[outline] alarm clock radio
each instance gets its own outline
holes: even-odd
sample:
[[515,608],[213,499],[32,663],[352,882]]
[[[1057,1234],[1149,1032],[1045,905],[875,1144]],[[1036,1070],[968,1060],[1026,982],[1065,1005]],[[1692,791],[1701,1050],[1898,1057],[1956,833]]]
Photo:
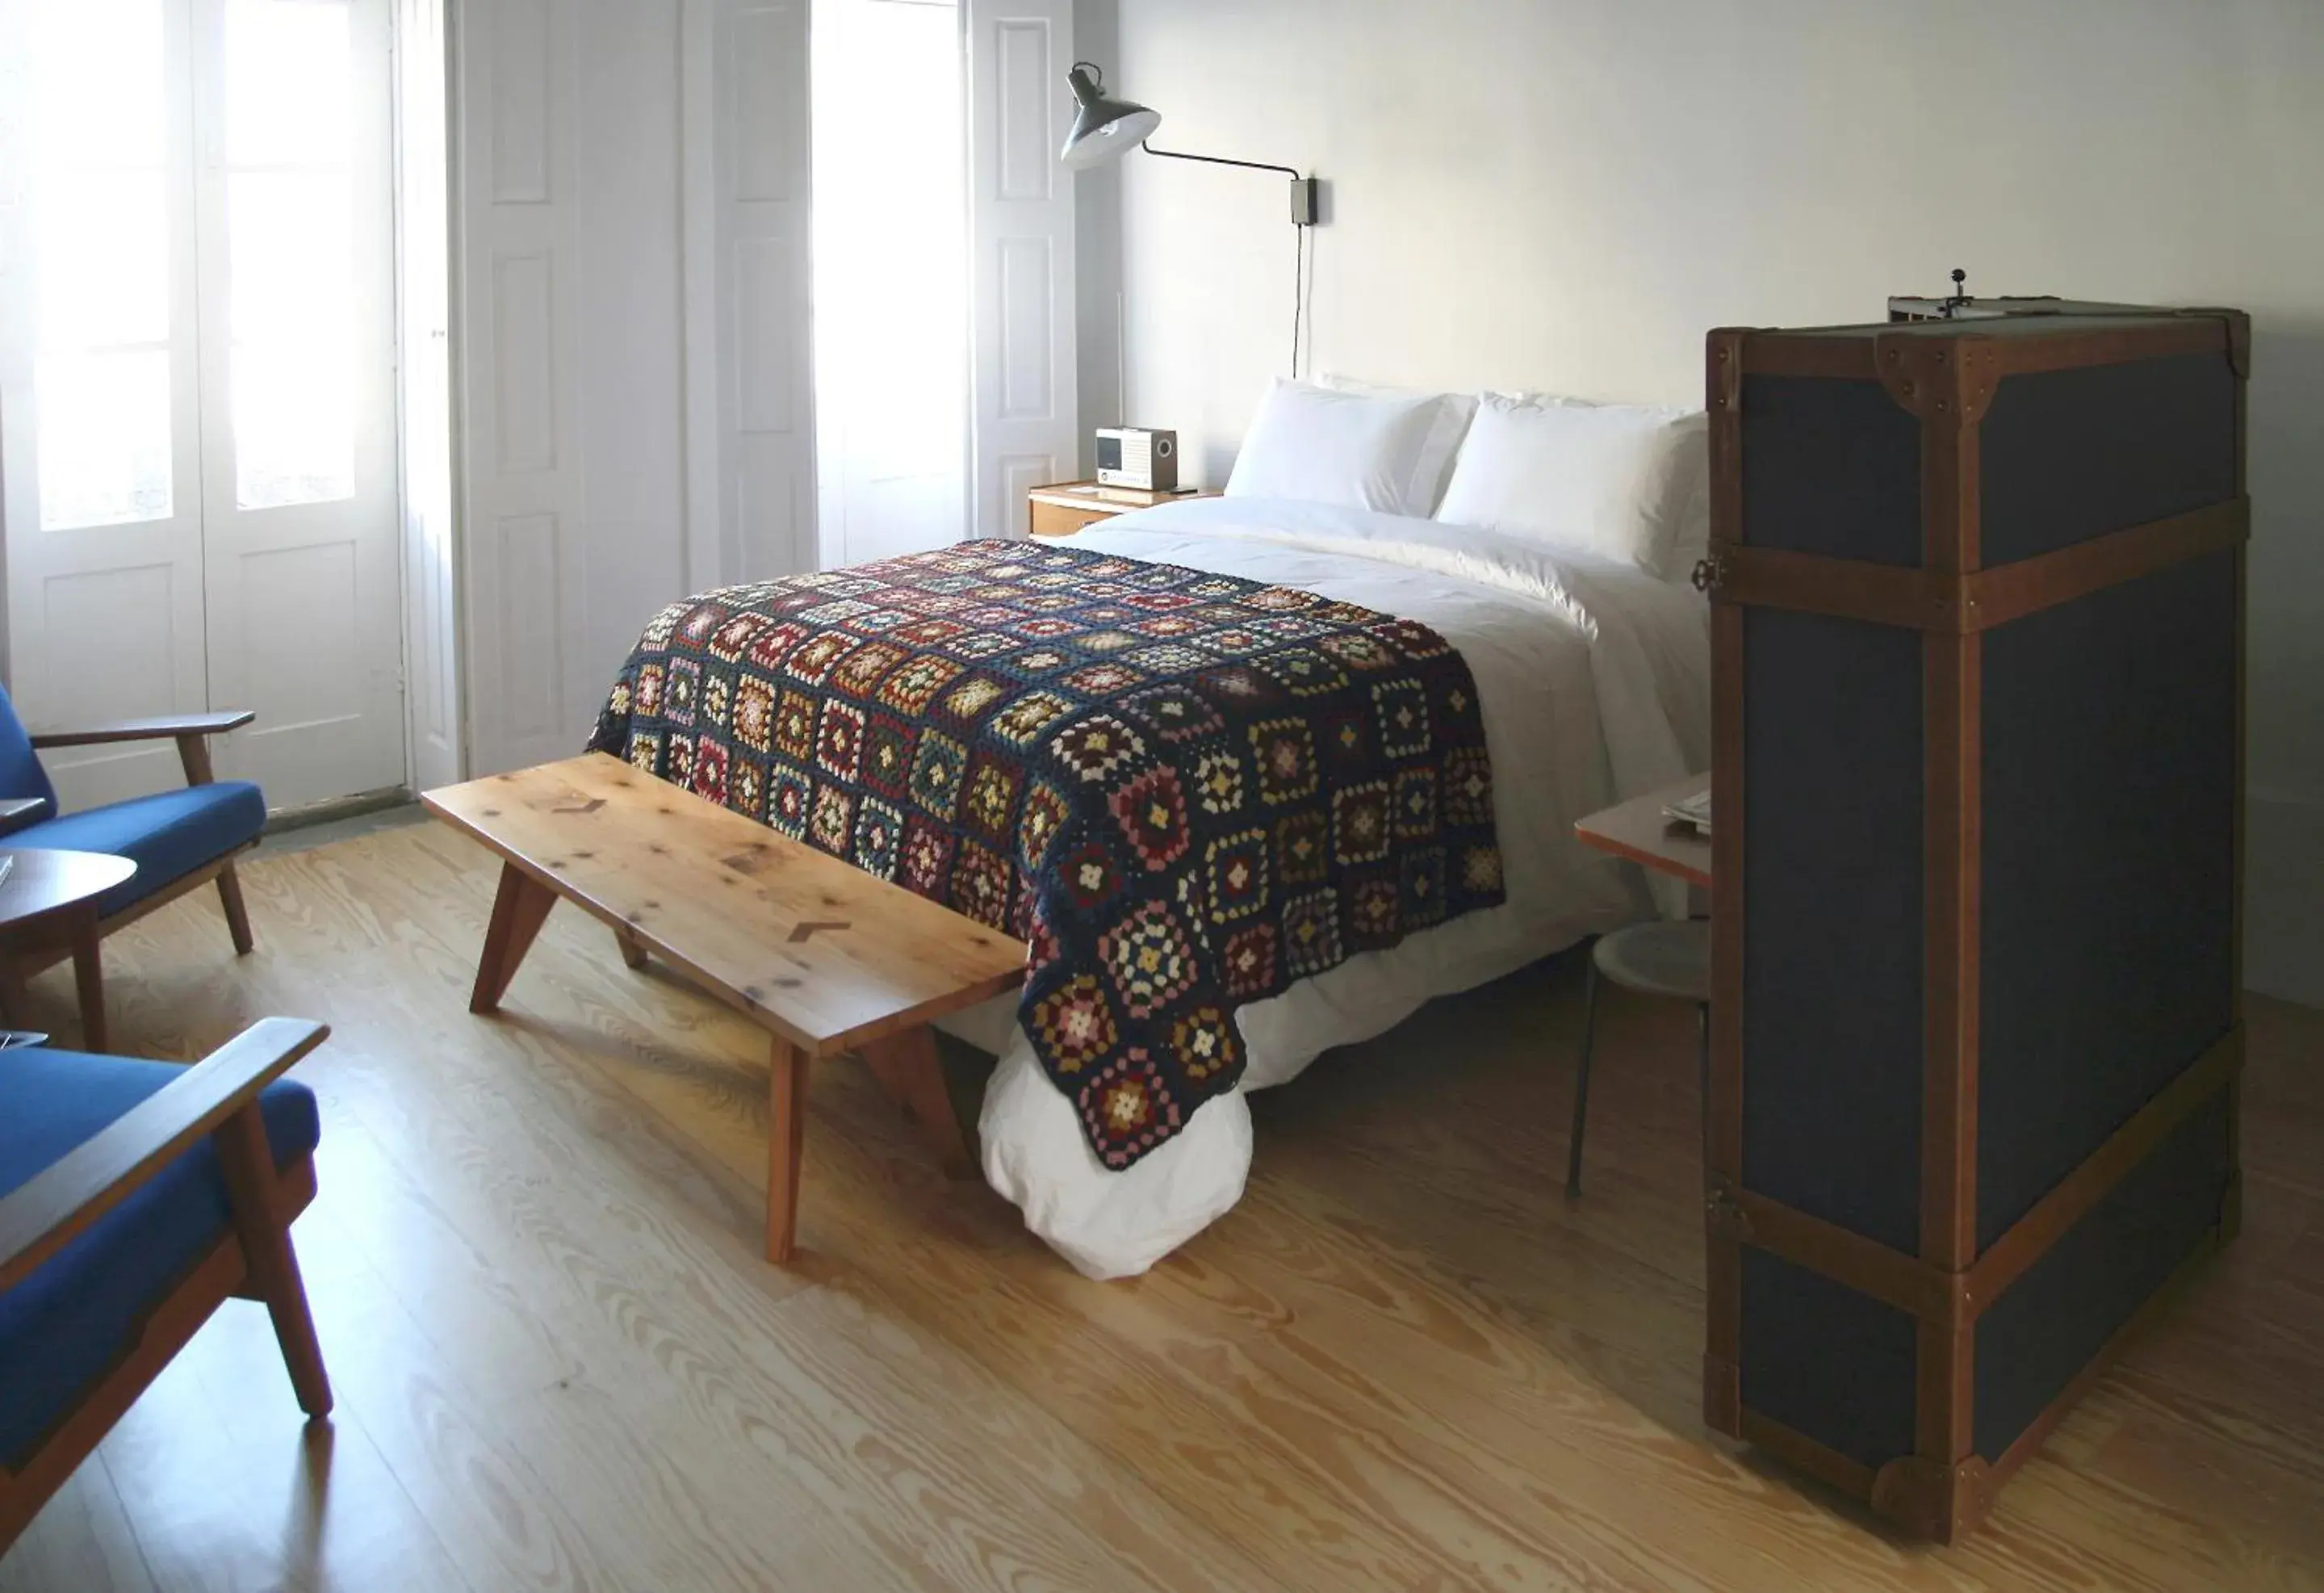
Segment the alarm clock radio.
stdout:
[[1103,486],[1166,493],[1176,491],[1178,479],[1177,439],[1174,431],[1124,427],[1098,429],[1094,434],[1098,484]]

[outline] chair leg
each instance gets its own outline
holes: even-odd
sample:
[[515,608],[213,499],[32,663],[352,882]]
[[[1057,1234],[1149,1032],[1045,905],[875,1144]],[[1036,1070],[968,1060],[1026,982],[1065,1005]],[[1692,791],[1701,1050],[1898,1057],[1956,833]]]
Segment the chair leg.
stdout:
[[232,941],[237,955],[248,955],[253,951],[254,943],[235,864],[230,860],[224,865],[217,879],[217,884]]
[[1593,949],[1585,968],[1585,1025],[1575,1086],[1570,1142],[1566,1190],[1570,1198],[1580,1195],[1588,1088],[1594,1048],[1594,1034],[1600,981]]
[[215,1144],[252,1290],[266,1303],[300,1408],[314,1419],[328,1414],[334,1401],[285,1218],[276,1199],[277,1172],[258,1102],[254,1100],[222,1124],[215,1135]]

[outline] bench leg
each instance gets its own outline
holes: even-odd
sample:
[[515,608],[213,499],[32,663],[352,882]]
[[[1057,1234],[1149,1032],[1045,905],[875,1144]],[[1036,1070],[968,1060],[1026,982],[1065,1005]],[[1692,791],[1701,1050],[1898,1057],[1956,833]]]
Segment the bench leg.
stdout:
[[328,1414],[334,1402],[285,1218],[276,1198],[278,1174],[259,1106],[254,1099],[223,1123],[214,1136],[220,1170],[227,1189],[233,1223],[244,1253],[249,1287],[266,1303],[300,1408],[312,1418]]
[[933,1029],[924,1023],[901,1034],[862,1046],[861,1055],[886,1093],[916,1125],[922,1138],[947,1176],[959,1181],[975,1177],[976,1169],[945,1084]]
[[486,1014],[495,1010],[555,903],[556,894],[511,864],[504,864],[472,995],[470,1011]]
[[796,1234],[809,1063],[807,1054],[779,1035],[771,1038],[769,1108],[769,1170],[767,1197],[766,1255],[770,1264],[785,1264],[792,1255]]
[[633,971],[642,971],[648,965],[648,954],[643,945],[629,929],[617,927],[614,931],[617,946],[625,965]]

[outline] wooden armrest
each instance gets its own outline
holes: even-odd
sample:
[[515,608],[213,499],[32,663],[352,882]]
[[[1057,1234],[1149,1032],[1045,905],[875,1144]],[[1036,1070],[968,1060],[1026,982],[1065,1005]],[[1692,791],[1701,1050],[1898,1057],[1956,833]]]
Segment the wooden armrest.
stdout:
[[275,1016],[258,1022],[0,1200],[0,1292],[14,1286],[192,1144],[254,1101],[261,1090],[328,1036],[326,1024]]
[[30,738],[35,750],[116,742],[216,735],[237,728],[254,719],[254,710],[234,710],[222,712],[164,716],[127,720],[94,727],[32,732]]

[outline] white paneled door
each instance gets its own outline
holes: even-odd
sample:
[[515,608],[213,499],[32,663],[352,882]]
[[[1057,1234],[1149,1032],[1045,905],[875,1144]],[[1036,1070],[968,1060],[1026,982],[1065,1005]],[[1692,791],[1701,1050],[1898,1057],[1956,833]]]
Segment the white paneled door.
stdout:
[[392,109],[388,0],[196,0],[195,96],[201,316],[205,581],[209,691],[213,705],[249,707],[259,716],[234,749],[235,772],[262,782],[276,807],[394,786],[404,779],[395,405]]
[[494,0],[449,10],[460,220],[452,322],[458,420],[470,773],[483,774],[574,755],[586,743],[621,664],[656,611],[691,591],[796,572],[812,561],[814,393],[809,374],[807,0]]
[[[715,64],[707,79],[715,99],[704,151],[698,126],[688,141],[688,160],[714,175],[711,252],[706,270],[717,327],[715,434],[720,460],[718,495],[722,537],[716,579],[754,580],[798,572],[815,563],[816,394],[813,365],[809,0],[717,0],[715,11]],[[707,584],[708,566],[697,556],[689,566],[697,585]],[[714,416],[689,414],[690,428]]]
[[586,729],[586,670],[577,670],[586,599],[582,465],[574,439],[579,414],[578,221],[574,206],[578,24],[574,9],[545,0],[500,0],[494,5],[453,8],[456,142],[465,203],[455,370],[465,389],[462,405],[470,709],[480,774],[574,755]]
[[1074,180],[1056,157],[1074,107],[1065,78],[1073,60],[1073,0],[966,0],[970,177],[972,369],[971,516],[975,534],[995,536],[1022,532],[1026,488],[1071,477],[1078,458]]
[[405,686],[411,781],[421,791],[461,780],[466,766],[459,671],[458,597],[452,448],[450,187],[445,0],[395,0],[400,347],[401,353],[401,457]]
[[[208,706],[204,616],[194,201],[189,15],[185,6],[148,0],[90,0],[86,5],[0,0],[0,513],[5,514],[9,683],[21,714],[34,723],[77,723]],[[157,786],[174,755],[165,745],[78,771],[83,792],[108,796]]]
[[[224,749],[225,772],[260,780],[276,808],[396,785],[404,778],[395,465],[392,196],[387,0],[0,0],[0,412],[11,689],[29,722],[61,724],[216,706],[255,709],[259,720]],[[51,765],[69,806],[159,788],[176,775],[167,746],[58,758]]]

